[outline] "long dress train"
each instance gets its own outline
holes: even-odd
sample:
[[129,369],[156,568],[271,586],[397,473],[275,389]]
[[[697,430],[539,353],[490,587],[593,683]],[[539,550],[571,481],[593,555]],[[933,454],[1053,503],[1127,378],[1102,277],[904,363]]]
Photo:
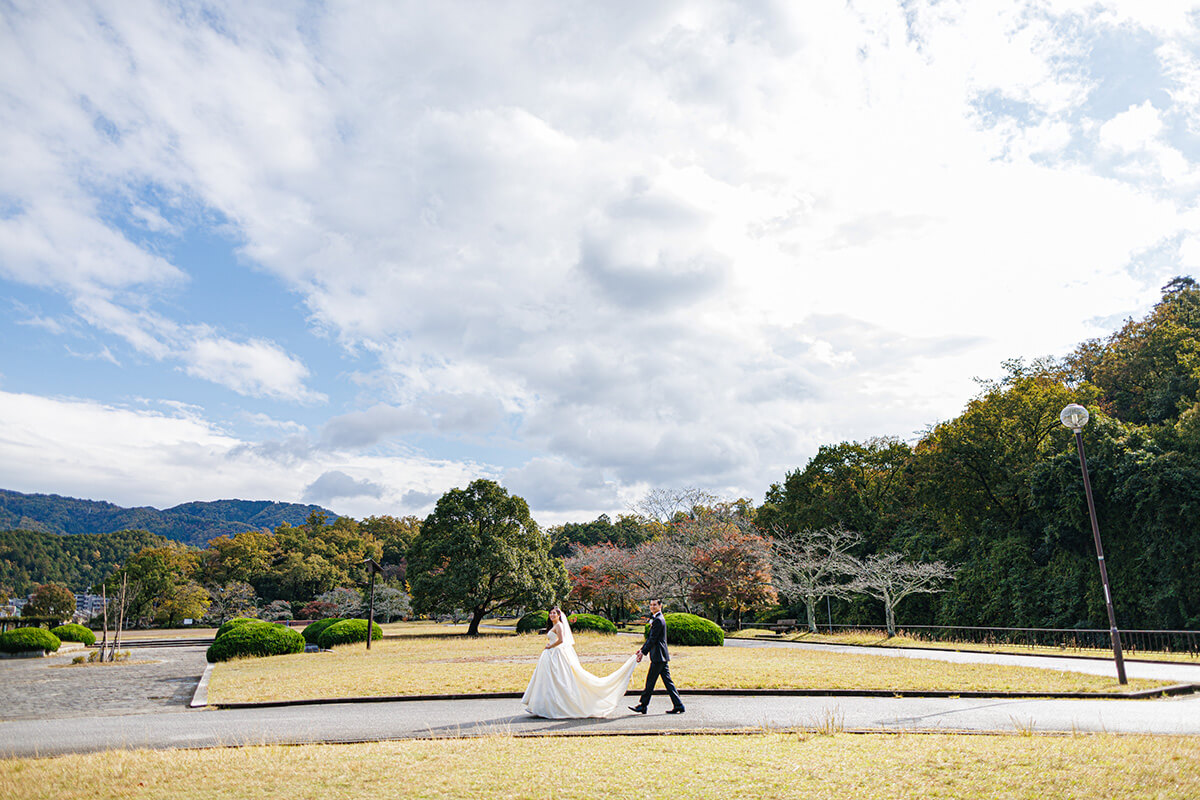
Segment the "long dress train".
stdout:
[[[616,671],[606,677],[598,677],[587,671],[581,664],[572,644],[565,642],[558,646],[543,650],[521,701],[525,710],[535,716],[553,719],[603,717],[611,715],[623,698],[637,663],[633,655]],[[547,635],[550,642],[555,641],[556,637],[552,629]]]

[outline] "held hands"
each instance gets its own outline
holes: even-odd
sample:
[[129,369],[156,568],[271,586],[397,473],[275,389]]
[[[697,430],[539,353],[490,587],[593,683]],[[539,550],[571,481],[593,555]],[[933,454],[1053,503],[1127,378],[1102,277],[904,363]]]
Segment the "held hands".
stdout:
[[640,663],[643,658],[643,654],[640,649],[635,651],[635,655],[636,663]]

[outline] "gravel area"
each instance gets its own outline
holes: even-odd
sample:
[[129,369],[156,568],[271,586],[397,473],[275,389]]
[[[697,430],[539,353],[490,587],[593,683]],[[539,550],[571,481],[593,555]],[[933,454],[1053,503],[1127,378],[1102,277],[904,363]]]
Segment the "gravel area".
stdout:
[[131,647],[129,662],[106,665],[71,665],[72,658],[91,650],[75,650],[45,658],[0,660],[0,720],[73,718],[87,716],[141,714],[186,709],[205,667],[205,646],[183,647]]

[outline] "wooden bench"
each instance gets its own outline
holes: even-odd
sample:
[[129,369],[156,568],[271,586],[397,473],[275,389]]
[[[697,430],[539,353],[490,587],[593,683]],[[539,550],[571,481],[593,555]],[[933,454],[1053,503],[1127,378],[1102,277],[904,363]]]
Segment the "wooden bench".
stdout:
[[781,619],[769,626],[770,630],[778,634],[782,634],[797,628],[797,619]]

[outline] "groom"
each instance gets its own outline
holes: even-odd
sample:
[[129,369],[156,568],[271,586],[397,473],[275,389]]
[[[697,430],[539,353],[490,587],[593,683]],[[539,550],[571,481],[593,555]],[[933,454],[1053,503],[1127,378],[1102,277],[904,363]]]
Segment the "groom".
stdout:
[[656,683],[660,675],[674,707],[665,713],[672,714],[684,713],[685,709],[671,677],[669,669],[669,656],[666,639],[666,625],[662,610],[662,605],[660,599],[652,599],[648,602],[651,613],[649,635],[644,645],[635,652],[636,660],[640,663],[644,655],[649,655],[650,663],[644,690],[637,705],[629,708],[636,713],[645,714]]

